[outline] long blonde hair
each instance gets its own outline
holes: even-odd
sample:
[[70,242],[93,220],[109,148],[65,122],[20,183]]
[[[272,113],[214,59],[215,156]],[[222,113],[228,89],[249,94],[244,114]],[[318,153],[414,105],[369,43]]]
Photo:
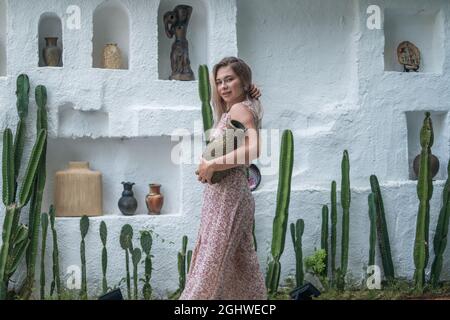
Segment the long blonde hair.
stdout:
[[223,114],[227,109],[226,103],[219,94],[216,82],[217,73],[220,68],[230,66],[234,72],[239,78],[244,88],[247,102],[246,104],[251,112],[252,112],[255,124],[257,130],[261,128],[262,124],[263,110],[262,106],[259,100],[250,98],[249,91],[252,81],[252,73],[251,69],[242,59],[235,57],[225,57],[220,62],[215,65],[213,69],[211,82],[212,84],[212,97],[213,107],[215,111],[214,114],[214,128],[216,128]]

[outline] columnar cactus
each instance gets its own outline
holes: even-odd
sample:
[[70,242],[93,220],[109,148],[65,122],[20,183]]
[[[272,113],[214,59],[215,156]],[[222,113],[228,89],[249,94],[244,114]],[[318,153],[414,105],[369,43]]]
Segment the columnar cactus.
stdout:
[[304,223],[303,219],[298,219],[295,224],[293,223],[290,224],[290,230],[293,243],[296,259],[296,287],[299,287],[303,285],[304,279],[303,259],[302,242],[302,238],[304,231]]
[[273,223],[273,230],[271,250],[272,260],[269,264],[266,279],[266,286],[270,295],[277,292],[278,288],[281,268],[280,262],[280,258],[284,250],[287,225],[288,220],[292,173],[294,157],[294,148],[293,135],[290,130],[285,130],[282,136],[279,166],[279,175],[276,210],[276,214]]
[[182,239],[182,249],[178,254],[178,260],[179,282],[179,293],[181,294],[183,291],[185,287],[187,273],[189,272],[189,266],[186,264],[190,264],[189,252],[191,252],[190,255],[192,254],[192,251],[187,252],[187,248],[188,238],[185,234]]
[[41,300],[45,299],[45,285],[46,281],[45,276],[45,258],[46,244],[48,225],[48,221],[49,221],[47,213],[42,213],[41,219],[42,233],[41,257],[41,265],[40,286],[40,292]]
[[123,250],[125,250],[126,273],[126,277],[127,289],[128,299],[131,300],[131,283],[129,265],[129,256],[130,254],[133,250],[132,237],[133,239],[133,230],[131,226],[132,225],[127,224],[122,227],[120,238],[120,244]]
[[52,269],[53,273],[53,279],[51,285],[50,296],[52,296],[55,288],[57,293],[58,298],[60,299],[62,294],[60,277],[59,258],[59,253],[57,236],[57,232],[55,226],[55,209],[53,205],[51,205],[49,211],[50,220],[50,224],[52,232],[53,248],[52,257],[53,265]]
[[141,259],[142,255],[140,248],[133,248],[131,256],[132,254],[133,272],[134,294],[134,299],[137,300],[138,298],[138,265]]
[[369,253],[369,259],[368,266],[371,266],[375,265],[375,257],[376,235],[376,204],[375,199],[376,195],[374,193],[370,193],[368,197],[369,214],[370,226],[369,242],[370,246]]
[[448,230],[450,215],[450,160],[447,167],[448,176],[444,187],[442,196],[443,200],[437,224],[433,243],[434,245],[435,258],[432,264],[431,273],[431,283],[434,287],[438,286],[440,275],[442,270],[443,262],[443,255],[446,248],[447,242]]
[[80,220],[81,243],[80,248],[81,260],[82,272],[81,287],[80,298],[86,300],[87,298],[87,274],[86,267],[85,246],[85,238],[88,232],[89,226],[89,219],[87,216],[83,216]]
[[107,266],[108,258],[106,246],[107,240],[107,228],[106,224],[103,220],[100,224],[100,229],[99,229],[101,241],[103,246],[102,251],[102,281],[102,288],[103,294],[106,294],[108,290],[107,280],[106,276],[107,270]]
[[330,247],[331,255],[331,284],[334,288],[335,280],[336,265],[337,233],[337,210],[336,181],[332,181],[331,188],[331,211],[330,215],[331,219],[331,249]]
[[322,219],[321,240],[321,249],[325,250],[326,255],[325,266],[322,277],[323,276],[327,277],[328,273],[328,234],[329,236],[328,227],[328,213],[329,213],[327,204],[326,206],[325,204],[322,209]]
[[213,115],[212,108],[210,103],[211,99],[211,88],[209,80],[209,73],[207,65],[199,65],[199,94],[202,104],[202,114],[204,131],[206,135],[207,142],[209,142],[209,136],[208,131],[212,128],[213,124]]
[[389,236],[387,228],[387,224],[383,202],[381,192],[378,181],[377,177],[375,175],[371,175],[370,179],[371,189],[374,194],[374,198],[376,211],[376,227],[378,238],[379,247],[381,255],[384,273],[388,281],[394,280],[395,276],[394,264],[393,263],[390,246]]
[[152,295],[152,288],[150,283],[152,272],[152,262],[151,258],[152,238],[150,231],[142,231],[141,234],[141,239],[140,239],[142,250],[145,254],[145,258],[144,262],[145,268],[144,276],[143,295],[145,300],[150,300]]
[[416,234],[414,248],[414,260],[415,268],[414,278],[416,291],[423,292],[425,281],[425,270],[427,266],[429,257],[429,252],[428,248],[429,244],[429,214],[430,206],[429,202],[432,196],[433,190],[430,161],[431,155],[431,148],[433,144],[434,137],[431,117],[429,112],[427,111],[420,134],[420,143],[422,148],[420,158],[420,163],[417,188],[417,192],[420,203],[418,211],[416,229]]

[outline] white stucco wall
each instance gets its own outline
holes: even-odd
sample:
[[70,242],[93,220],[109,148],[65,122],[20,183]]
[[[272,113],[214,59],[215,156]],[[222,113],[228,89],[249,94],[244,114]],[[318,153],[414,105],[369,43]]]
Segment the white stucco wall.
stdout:
[[[430,110],[436,118],[436,154],[442,162],[431,204],[430,240],[434,234],[449,153],[448,112],[449,108],[448,17],[450,9],[447,1],[291,0],[274,2],[269,0],[191,0],[188,4],[202,8],[199,18],[204,22],[193,21],[189,33],[191,60],[196,76],[199,63],[206,63],[210,68],[224,56],[237,54],[252,66],[255,82],[263,91],[264,116],[263,127],[270,129],[290,129],[294,132],[295,155],[289,223],[301,218],[305,219],[304,256],[311,254],[320,244],[321,206],[330,203],[330,181],[336,180],[340,189],[340,166],[343,149],[347,149],[350,155],[352,195],[350,226],[349,274],[358,283],[364,276],[364,267],[367,263],[369,223],[367,209],[370,174],[377,174],[382,187],[397,276],[412,278],[414,268],[412,257],[417,209],[416,182],[411,179],[410,163],[416,152],[417,136],[424,110]],[[89,289],[92,294],[99,294],[101,285],[101,244],[98,232],[100,222],[104,220],[108,225],[109,283],[115,286],[125,274],[124,255],[119,245],[120,228],[129,222],[136,231],[152,228],[165,242],[154,239],[154,268],[152,284],[157,294],[164,296],[167,290],[174,291],[178,286],[177,255],[183,234],[190,236],[189,248],[193,248],[199,222],[203,185],[198,183],[194,174],[196,164],[175,165],[167,161],[176,142],[168,137],[176,128],[187,128],[197,140],[202,131],[200,106],[196,81],[188,82],[166,81],[162,69],[167,67],[170,41],[163,35],[160,13],[176,3],[145,0],[121,0],[130,16],[129,70],[108,70],[92,68],[94,11],[103,1],[2,0],[0,10],[8,5],[7,33],[0,27],[0,40],[6,33],[7,75],[0,78],[0,129],[16,126],[15,79],[21,73],[28,73],[32,87],[42,83],[48,88],[49,138],[46,191],[43,210],[52,202],[54,172],[66,168],[68,160],[86,160],[104,175],[104,217],[91,219],[91,227],[86,240]],[[277,173],[264,175],[261,185],[254,193],[256,205],[256,234],[260,261],[264,272],[269,253],[278,177]],[[53,11],[63,21],[64,68],[38,67],[38,26],[40,14]],[[400,73],[386,61],[385,52],[399,38],[423,45],[424,73]],[[62,272],[70,265],[79,265],[79,219],[57,219]],[[116,205],[122,190],[120,182],[125,180],[136,181],[135,194],[139,204],[138,214],[133,217],[122,216]],[[147,216],[143,199],[148,190],[148,182],[161,182],[166,201],[160,216]],[[379,5],[383,13],[388,11],[390,23],[380,30],[369,30],[366,26],[368,5]],[[282,279],[295,273],[294,252],[288,234],[282,262]],[[81,29],[70,30],[65,23],[67,6],[76,4],[81,8]],[[29,146],[34,138],[35,104],[31,93]],[[445,278],[450,278],[450,254],[447,248],[443,272]],[[49,241],[47,260],[49,278],[51,274],[51,241]],[[266,147],[273,157],[278,161],[278,149]],[[0,76],[3,63],[0,44]],[[412,23],[411,30],[403,26]]]

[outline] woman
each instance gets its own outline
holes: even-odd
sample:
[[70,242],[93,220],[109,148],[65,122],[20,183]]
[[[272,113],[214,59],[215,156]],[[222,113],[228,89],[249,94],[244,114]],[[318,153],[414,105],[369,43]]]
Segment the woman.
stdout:
[[[243,60],[233,57],[226,57],[213,68],[213,103],[215,111],[215,123],[213,136],[220,134],[230,119],[240,121],[247,129],[244,144],[235,150],[221,157],[208,161],[202,158],[198,170],[198,180],[207,184],[204,188],[200,227],[185,288],[180,299],[221,299],[232,300],[267,299],[264,277],[260,270],[259,264],[253,241],[253,231],[255,203],[247,182],[246,167],[259,156],[259,131],[261,126],[262,112],[261,105],[257,99],[260,95],[259,91],[252,83],[251,69]],[[214,172],[230,169],[228,174],[219,183],[211,184],[211,179]],[[239,163],[236,159],[245,159],[245,163]]]

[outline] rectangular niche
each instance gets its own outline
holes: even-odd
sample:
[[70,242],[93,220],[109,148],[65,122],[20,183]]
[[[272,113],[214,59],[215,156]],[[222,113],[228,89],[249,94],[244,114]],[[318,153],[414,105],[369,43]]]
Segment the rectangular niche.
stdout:
[[[438,173],[432,180],[444,180],[446,177],[448,156],[449,152],[448,148],[449,134],[449,125],[446,112],[430,111],[433,126],[434,138],[434,142],[431,149],[433,154],[439,159],[440,164]],[[422,127],[425,116],[425,111],[414,111],[410,112],[406,112],[408,144],[408,155],[409,179],[414,180],[418,180],[413,169],[413,162],[416,156],[420,154],[421,150],[420,141],[420,131]]]
[[384,54],[385,71],[390,71],[403,72],[403,66],[398,62],[397,53],[397,46],[404,41],[408,41],[412,43],[419,49],[421,56],[421,62],[418,72],[435,73],[442,73],[445,53],[444,46],[445,41],[444,26],[444,16],[442,12],[437,10],[390,9],[385,9],[384,22],[385,48]]
[[6,51],[7,41],[7,8],[6,1],[4,0],[0,0],[0,77],[5,76],[6,76],[7,72],[7,55]]
[[177,142],[171,142],[169,137],[161,137],[139,138],[133,139],[105,138],[97,139],[83,138],[77,139],[63,138],[49,139],[47,157],[47,181],[44,199],[44,209],[54,202],[54,178],[57,171],[67,169],[69,161],[89,161],[90,169],[102,172],[103,198],[103,215],[122,215],[118,207],[118,202],[123,190],[122,181],[134,182],[133,193],[139,204],[135,215],[148,215],[144,197],[149,193],[149,184],[156,182],[161,184],[161,192],[164,197],[164,203],[161,212],[161,216],[179,214],[181,209],[181,192],[180,187],[181,181],[180,166],[171,162],[171,151]]

